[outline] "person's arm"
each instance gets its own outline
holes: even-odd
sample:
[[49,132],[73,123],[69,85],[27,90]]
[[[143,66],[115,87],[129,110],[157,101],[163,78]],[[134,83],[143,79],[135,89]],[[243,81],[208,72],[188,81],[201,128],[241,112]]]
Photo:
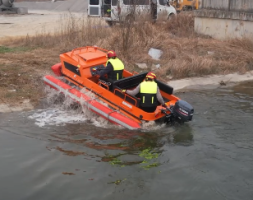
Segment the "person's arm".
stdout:
[[106,67],[102,70],[101,71],[97,71],[97,74],[101,77],[105,75],[106,74],[107,74],[113,70],[113,68],[110,62],[109,62]]
[[161,94],[159,88],[157,88],[157,94],[156,95],[157,99],[161,104],[162,105],[166,104],[165,103]]
[[140,85],[138,85],[135,89],[131,90],[126,90],[126,93],[133,96],[137,95],[140,91]]

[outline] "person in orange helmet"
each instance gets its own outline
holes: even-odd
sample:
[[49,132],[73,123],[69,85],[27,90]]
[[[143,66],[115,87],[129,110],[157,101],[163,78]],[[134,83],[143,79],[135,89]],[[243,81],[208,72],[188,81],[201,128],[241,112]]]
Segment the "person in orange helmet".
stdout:
[[140,108],[145,111],[148,112],[153,112],[155,111],[158,104],[158,101],[163,107],[167,107],[160,92],[159,88],[156,82],[155,83],[156,75],[152,72],[148,72],[143,82],[138,85],[134,90],[122,90],[122,92],[126,92],[127,94],[135,96],[135,95],[140,94],[140,100],[141,98],[140,104]]
[[123,78],[123,74],[124,66],[123,62],[118,58],[115,52],[111,50],[110,52],[109,50],[107,54],[108,60],[106,64],[106,66],[103,70],[99,71],[98,71],[95,73],[101,77],[102,77],[107,74],[109,79],[113,81],[119,80],[119,79]]

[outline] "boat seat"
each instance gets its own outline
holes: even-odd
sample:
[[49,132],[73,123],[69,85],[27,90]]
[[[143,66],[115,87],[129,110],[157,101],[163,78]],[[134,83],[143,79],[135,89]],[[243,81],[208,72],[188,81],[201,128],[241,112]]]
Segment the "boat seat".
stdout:
[[121,79],[120,80],[114,81],[113,85],[114,87],[118,87],[122,89],[130,89],[134,88],[140,84],[144,79],[146,76],[147,72],[146,72],[132,76]]
[[[145,72],[136,75],[124,78],[113,82],[113,88],[117,86],[118,87],[122,89],[131,89],[136,87],[143,81],[147,74],[147,72]],[[173,88],[170,86],[158,80],[156,80],[157,83],[160,90],[166,92],[164,93],[172,94],[173,92]]]
[[[147,74],[147,72],[145,72],[132,76],[128,77],[112,82],[112,88],[109,89],[112,91],[113,91],[113,93],[123,99],[125,98],[125,100],[133,105],[135,105],[139,108],[140,100],[138,97],[138,95],[134,96],[133,96],[126,94],[126,96],[120,91],[123,89],[132,89],[136,87],[143,81]],[[173,88],[166,84],[158,80],[156,80],[157,83],[160,90],[164,91],[165,93],[172,94],[173,92]],[[163,98],[165,102],[166,102],[170,101],[164,97]]]

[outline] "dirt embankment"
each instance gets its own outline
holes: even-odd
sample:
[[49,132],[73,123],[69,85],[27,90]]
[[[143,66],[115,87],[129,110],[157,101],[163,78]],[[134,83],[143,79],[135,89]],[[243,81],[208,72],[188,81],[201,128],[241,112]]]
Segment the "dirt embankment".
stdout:
[[[50,68],[54,64],[59,62],[59,54],[81,46],[96,45],[106,49],[113,49],[124,62],[127,69],[131,71],[145,71],[154,70],[160,79],[167,81],[176,89],[181,89],[193,85],[203,85],[207,84],[218,85],[227,85],[230,83],[245,80],[252,80],[253,76],[250,72],[253,68],[253,42],[246,38],[238,40],[228,41],[219,41],[194,33],[194,17],[190,14],[179,15],[177,18],[164,23],[151,23],[135,22],[132,24],[125,24],[118,26],[109,27],[101,20],[95,20],[89,19],[81,13],[66,13],[44,10],[32,10],[29,15],[20,16],[10,15],[0,17],[0,112],[17,110],[22,104],[29,110],[43,97],[44,85],[41,78],[46,74],[51,73]],[[150,48],[162,49],[163,53],[160,60],[154,60],[147,54]],[[140,69],[136,67],[135,63],[147,63],[147,69]],[[59,4],[57,9],[64,8],[63,4]],[[228,75],[228,74],[240,72],[240,74]],[[159,63],[160,68],[153,68]],[[2,108],[5,104],[5,110]],[[74,2],[70,0],[66,2]]]
[[31,36],[45,34],[57,32],[60,27],[64,17],[72,12],[80,12],[75,14],[75,17],[83,17],[85,12],[87,11],[87,1],[79,0],[57,1],[48,1],[44,0],[40,1],[31,0],[29,1],[17,0],[13,3],[15,7],[27,7],[29,14],[25,15],[7,14],[0,15],[0,87],[0,112],[4,112],[19,111],[25,109],[32,109],[43,96],[43,89],[44,85],[41,80],[44,74],[50,73],[50,67],[55,63],[59,62],[59,54],[62,53],[59,49],[45,48],[43,49],[38,46],[34,47],[28,46],[24,44],[12,44],[21,38],[27,38]]

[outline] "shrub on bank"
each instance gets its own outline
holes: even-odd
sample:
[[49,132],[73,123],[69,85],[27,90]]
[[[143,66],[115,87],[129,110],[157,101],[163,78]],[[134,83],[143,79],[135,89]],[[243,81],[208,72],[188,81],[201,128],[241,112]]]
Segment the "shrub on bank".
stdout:
[[[85,16],[78,18],[73,14],[65,15],[60,19],[59,26],[54,33],[49,33],[45,31],[34,36],[28,36],[19,40],[13,41],[16,45],[21,45],[27,47],[40,47],[46,49],[47,52],[49,48],[57,49],[60,52],[64,52],[80,46],[95,45],[107,49],[112,49],[116,51],[120,58],[122,58],[130,70],[139,70],[134,67],[134,62],[146,62],[151,69],[152,64],[161,63],[161,68],[156,70],[165,80],[168,75],[176,78],[180,78],[222,73],[226,73],[238,71],[242,72],[247,71],[252,69],[253,57],[253,42],[247,39],[227,41],[219,41],[203,36],[199,35],[194,32],[194,17],[192,13],[185,12],[180,14],[176,17],[166,22],[159,22],[155,23],[148,21],[138,20],[140,21],[122,22],[121,24],[110,27],[101,19],[92,19]],[[163,50],[163,55],[159,61],[153,61],[147,52],[151,48],[157,48]]]

